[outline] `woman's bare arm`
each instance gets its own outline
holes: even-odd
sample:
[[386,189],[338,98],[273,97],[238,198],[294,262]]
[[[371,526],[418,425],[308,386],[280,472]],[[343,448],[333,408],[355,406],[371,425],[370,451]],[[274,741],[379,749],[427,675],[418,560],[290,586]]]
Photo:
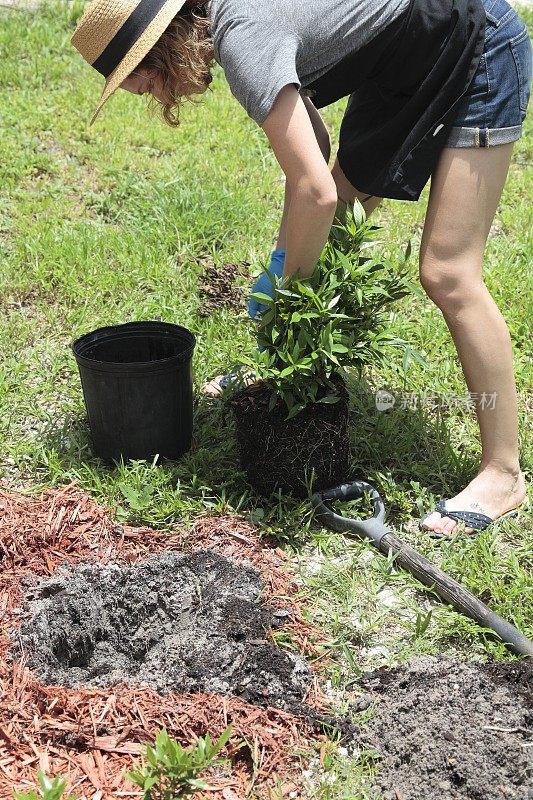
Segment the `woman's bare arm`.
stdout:
[[329,233],[337,205],[337,195],[335,183],[317,139],[313,123],[305,103],[294,85],[288,85],[281,90],[272,110],[262,126],[269,140],[275,155],[285,175],[289,201],[286,217],[286,253],[284,275],[290,275],[298,272],[302,277],[310,277],[319,258]]
[[[309,97],[304,96],[303,101],[308,113],[321,151],[327,163],[329,163],[331,149],[329,132],[320,114],[313,104]],[[286,238],[287,220],[290,203],[290,190],[287,182],[285,182],[284,199],[283,210],[276,245],[276,249],[285,249],[286,245]]]

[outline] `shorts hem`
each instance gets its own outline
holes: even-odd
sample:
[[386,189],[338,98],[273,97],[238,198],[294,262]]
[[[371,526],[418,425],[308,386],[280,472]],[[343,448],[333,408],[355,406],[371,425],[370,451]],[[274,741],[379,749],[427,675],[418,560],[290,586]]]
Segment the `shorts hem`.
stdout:
[[492,129],[486,128],[453,127],[445,144],[445,147],[460,148],[470,148],[487,147],[511,143],[518,140],[522,134],[522,125],[505,128],[496,128]]

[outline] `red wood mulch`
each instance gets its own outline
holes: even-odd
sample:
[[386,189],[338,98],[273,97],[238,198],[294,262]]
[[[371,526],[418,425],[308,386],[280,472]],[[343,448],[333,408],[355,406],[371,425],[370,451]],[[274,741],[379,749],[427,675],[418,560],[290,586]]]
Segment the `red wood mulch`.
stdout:
[[[207,776],[214,790],[197,796],[211,800],[240,800],[248,796],[252,786],[258,797],[268,798],[270,787],[283,784],[282,796],[303,797],[298,787],[299,765],[298,753],[309,754],[317,739],[301,719],[276,708],[261,709],[235,698],[204,694],[162,696],[149,689],[123,685],[102,689],[69,689],[41,684],[22,663],[11,663],[7,657],[10,635],[16,634],[21,596],[21,580],[29,573],[46,576],[54,573],[61,564],[90,560],[102,563],[115,560],[137,563],[151,553],[170,549],[187,551],[210,548],[237,561],[247,559],[261,572],[266,588],[266,604],[291,609],[292,622],[285,626],[303,654],[317,661],[321,652],[318,631],[304,621],[296,596],[298,589],[284,552],[262,542],[253,526],[238,516],[202,517],[190,531],[166,532],[117,524],[110,509],[100,506],[74,483],[58,489],[45,491],[38,499],[0,489],[0,800],[12,798],[13,788],[20,792],[36,784],[35,772],[39,766],[49,775],[62,774],[77,797],[95,800],[141,796],[134,786],[123,778],[162,725],[185,745],[207,732],[217,737],[230,721],[234,732],[224,754],[232,759],[230,773]],[[327,707],[316,684],[307,702],[319,708]],[[238,749],[244,739],[248,747]]]

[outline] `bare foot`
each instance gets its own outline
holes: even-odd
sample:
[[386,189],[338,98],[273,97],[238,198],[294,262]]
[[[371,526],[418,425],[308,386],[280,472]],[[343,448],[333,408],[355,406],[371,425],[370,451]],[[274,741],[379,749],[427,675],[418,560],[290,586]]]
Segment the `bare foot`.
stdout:
[[205,396],[214,397],[219,396],[223,393],[224,389],[220,384],[220,380],[226,376],[220,375],[202,385],[201,391]]
[[[446,502],[446,508],[451,511],[471,511],[483,514],[493,519],[497,519],[506,513],[518,507],[524,502],[526,495],[526,487],[524,477],[521,472],[510,472],[492,467],[487,467],[481,471],[468,485],[463,491]],[[449,535],[457,531],[458,522],[436,511],[423,520],[422,530],[428,530]],[[465,531],[470,534],[473,529],[466,527]]]

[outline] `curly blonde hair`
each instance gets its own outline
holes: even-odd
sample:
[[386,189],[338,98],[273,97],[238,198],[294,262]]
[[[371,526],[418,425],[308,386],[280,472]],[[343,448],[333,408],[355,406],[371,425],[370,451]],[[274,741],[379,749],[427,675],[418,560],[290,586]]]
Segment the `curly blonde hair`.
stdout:
[[179,113],[183,101],[198,102],[194,96],[205,92],[212,81],[211,71],[214,63],[213,43],[210,33],[210,22],[205,6],[199,5],[178,13],[156,43],[140,63],[139,67],[157,72],[162,80],[162,99],[149,98],[152,109],[154,101],[161,109],[161,114],[165,122],[175,128],[180,124]]

